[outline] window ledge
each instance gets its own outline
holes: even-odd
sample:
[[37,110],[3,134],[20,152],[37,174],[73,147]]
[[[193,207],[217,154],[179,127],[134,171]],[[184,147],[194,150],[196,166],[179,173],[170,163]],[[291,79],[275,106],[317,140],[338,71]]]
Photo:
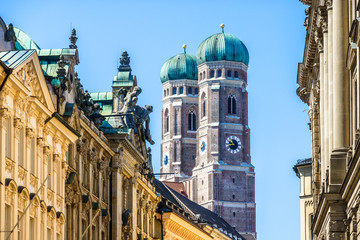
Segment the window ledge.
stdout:
[[198,131],[194,130],[187,130],[187,133],[196,133]]
[[239,116],[231,115],[226,115],[227,118],[236,119],[240,119],[240,117]]

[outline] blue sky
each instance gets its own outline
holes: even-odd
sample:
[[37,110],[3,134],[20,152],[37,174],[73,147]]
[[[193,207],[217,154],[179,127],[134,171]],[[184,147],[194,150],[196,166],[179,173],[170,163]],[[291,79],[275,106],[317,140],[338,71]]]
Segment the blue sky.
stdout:
[[160,158],[162,90],[159,74],[163,63],[172,56],[182,52],[182,44],[188,44],[187,53],[196,54],[196,49],[205,38],[221,31],[219,24],[226,23],[225,31],[238,37],[244,42],[250,52],[250,59],[248,75],[249,107],[249,123],[251,130],[251,147],[252,161],[255,166],[256,175],[257,229],[259,239],[281,240],[300,239],[299,213],[299,181],[292,169],[297,159],[311,157],[311,143],[310,132],[307,125],[309,121],[307,107],[296,95],[297,64],[302,60],[305,39],[304,18],[304,6],[297,0],[263,0],[251,1],[247,0],[149,1],[106,1],[30,1],[10,0],[1,3],[0,15],[7,24],[11,23],[23,30],[42,48],[67,48],[72,26],[77,29],[80,63],[77,69],[84,88],[90,91],[111,91],[112,78],[116,73],[122,51],[127,50],[131,58],[131,66],[143,91],[140,97],[139,105],[149,104],[155,106],[151,118],[151,131],[156,143],[153,147],[153,162],[155,171],[159,172]]

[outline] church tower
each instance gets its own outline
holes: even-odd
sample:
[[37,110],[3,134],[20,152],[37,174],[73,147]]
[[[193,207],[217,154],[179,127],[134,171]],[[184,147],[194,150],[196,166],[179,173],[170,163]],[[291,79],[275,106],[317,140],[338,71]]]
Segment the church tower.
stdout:
[[172,181],[180,181],[191,176],[193,167],[195,166],[196,148],[196,131],[198,124],[198,88],[197,81],[198,77],[196,57],[186,53],[186,45],[183,45],[184,53],[179,54],[169,59],[163,66],[161,70],[160,76],[163,88],[162,130],[161,155],[161,173],[165,173],[161,176],[161,180]]
[[230,34],[224,33],[222,24],[222,32],[211,36],[204,40],[198,48],[196,57],[184,52],[171,58],[163,65],[160,76],[163,88],[163,107],[162,114],[163,128],[161,150],[161,180],[180,182],[184,183],[186,193],[190,199],[216,213],[224,219],[248,240],[256,239],[256,231],[255,222],[256,216],[255,193],[255,176],[254,167],[251,163],[250,146],[250,129],[248,125],[248,107],[247,74],[249,59],[249,53],[242,41]]
[[197,132],[197,140],[198,148],[195,166],[193,170],[189,193],[191,199],[217,213],[222,217],[240,233],[252,239],[256,237],[255,220],[255,178],[254,167],[251,163],[250,146],[250,129],[248,125],[248,102],[247,81],[247,72],[249,60],[249,53],[242,41],[232,35],[225,33],[222,28],[222,33],[212,35],[201,43],[197,52],[199,96],[198,100],[199,112],[199,126]]

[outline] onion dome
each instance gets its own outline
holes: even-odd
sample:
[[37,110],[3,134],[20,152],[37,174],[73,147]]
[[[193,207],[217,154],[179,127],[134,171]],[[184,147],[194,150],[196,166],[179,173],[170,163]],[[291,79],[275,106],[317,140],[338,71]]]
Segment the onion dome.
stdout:
[[[224,60],[228,61],[241,62],[248,66],[249,60],[249,55],[248,51],[246,47],[241,40],[234,36],[226,33],[222,29],[222,33],[215,34],[209,37],[202,42],[198,48],[197,53],[197,61],[198,65],[199,65],[205,62],[220,61]],[[224,26],[222,23],[221,27],[224,28]]]
[[169,80],[175,80],[184,79],[197,80],[198,78],[198,74],[196,57],[190,54],[186,54],[186,45],[183,46],[184,50],[184,53],[173,56],[173,57],[166,61],[161,70],[160,75],[160,79],[162,83],[163,83]]

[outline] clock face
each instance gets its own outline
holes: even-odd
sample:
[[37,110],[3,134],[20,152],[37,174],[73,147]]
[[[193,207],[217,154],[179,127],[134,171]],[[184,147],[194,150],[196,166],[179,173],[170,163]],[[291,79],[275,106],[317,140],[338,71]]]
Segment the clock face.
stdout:
[[168,156],[169,155],[165,155],[164,160],[163,159],[164,163],[165,167],[168,163],[168,159],[169,161]]
[[239,138],[235,136],[229,136],[226,140],[226,147],[229,152],[234,154],[239,152],[241,148],[241,143]]
[[200,154],[204,154],[207,146],[206,139],[207,138],[202,138],[200,141],[199,146]]

